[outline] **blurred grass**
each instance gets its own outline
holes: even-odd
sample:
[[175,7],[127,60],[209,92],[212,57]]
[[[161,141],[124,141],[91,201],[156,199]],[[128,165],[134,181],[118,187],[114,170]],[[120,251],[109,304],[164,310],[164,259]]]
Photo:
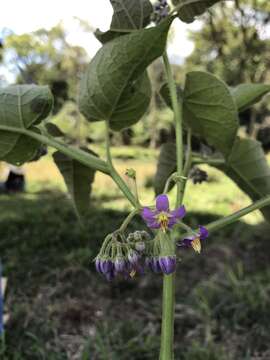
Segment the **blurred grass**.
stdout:
[[[24,195],[0,196],[0,254],[9,280],[6,307],[11,317],[6,330],[6,349],[1,358],[5,360],[63,360],[89,359],[94,360],[156,360],[158,351],[161,314],[161,277],[149,274],[139,279],[108,284],[94,272],[92,261],[105,235],[119,226],[130,207],[108,177],[98,173],[95,180],[91,207],[84,229],[79,226],[65,193],[65,185],[49,154],[38,162],[26,165],[27,191]],[[266,360],[270,358],[270,313],[269,309],[270,283],[269,263],[270,259],[269,227],[263,223],[261,215],[257,213],[246,217],[238,224],[230,226],[210,237],[205,246],[201,257],[190,251],[179,254],[181,258],[178,268],[176,306],[175,344],[176,360]],[[215,170],[206,167],[209,174],[209,182],[201,185],[188,184],[185,204],[188,210],[187,222],[194,225],[207,223],[249,204],[250,200],[228,179]],[[150,184],[155,169],[153,159],[157,157],[157,152],[133,148],[125,149],[115,148],[117,169],[123,174],[128,167],[136,168],[143,204],[153,203],[154,194]],[[143,227],[142,221],[137,217],[130,230]]]

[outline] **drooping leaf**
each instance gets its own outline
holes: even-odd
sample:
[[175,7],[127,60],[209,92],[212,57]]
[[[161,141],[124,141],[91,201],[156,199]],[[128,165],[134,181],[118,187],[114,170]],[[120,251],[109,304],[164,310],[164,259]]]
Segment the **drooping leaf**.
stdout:
[[217,3],[221,1],[222,0],[172,0],[173,4],[177,6],[180,6],[178,12],[179,17],[183,22],[190,23],[194,21],[197,16],[201,15],[212,6]]
[[[40,143],[35,140],[23,135],[18,134],[5,131],[0,131],[0,159],[14,165],[19,166],[26,162],[30,161],[37,156],[40,148]],[[36,130],[38,129],[31,128],[31,130]]]
[[163,191],[165,187],[167,180],[171,174],[172,175],[176,170],[176,147],[175,143],[169,142],[170,143],[166,143],[161,146],[160,153],[158,161],[156,175],[155,173],[154,186],[156,195],[161,194]]
[[[94,181],[95,171],[77,161],[72,159],[61,153],[57,151],[53,155],[54,162],[57,166],[63,177],[69,193],[73,202],[75,210],[80,217],[83,217],[87,212],[89,208],[90,201],[91,185]],[[87,149],[82,149],[89,152],[93,155],[97,155],[91,151]]]
[[53,104],[53,98],[48,86],[24,85],[14,85],[4,88],[0,88],[0,124],[3,125],[22,128],[28,128],[39,123],[49,115]]
[[208,73],[199,71],[197,72],[191,72],[187,74],[186,82],[184,91],[183,110],[184,121],[191,127],[193,134],[203,138],[209,145],[213,146],[218,150],[226,157],[230,154],[232,147],[234,143],[238,127],[238,113],[235,103],[227,86],[220,80],[216,77]]
[[[251,139],[243,139],[237,138],[231,152],[231,154],[227,160],[226,165],[218,166],[217,167],[227,174],[240,188],[243,191],[250,196],[253,201],[259,200],[265,196],[270,194],[270,168],[268,164],[264,153],[260,143]],[[267,220],[270,221],[270,205],[261,210]]]
[[153,10],[152,3],[148,0],[110,0],[113,8],[114,12],[111,24],[109,29],[116,31],[128,31],[130,30],[141,29],[148,25],[150,21],[150,17]]
[[22,85],[13,85],[0,89],[0,159],[18,165],[30,160],[35,156],[39,148],[40,144],[36,141],[21,134],[7,131],[5,127],[10,127],[20,129],[30,129],[36,131],[38,130],[30,127],[39,123],[49,115],[53,104],[53,98],[48,86]]
[[232,89],[231,90],[232,94],[234,98],[238,108],[238,111],[241,112],[247,109],[258,102],[263,98],[263,96],[270,92],[270,85],[266,84],[242,84]]
[[[148,66],[157,58],[161,56],[165,48],[168,31],[173,18],[168,18],[158,26],[148,29],[138,30],[110,41],[101,48],[91,62],[80,84],[79,99],[79,109],[89,121],[109,120],[114,119],[115,124],[114,114],[123,110],[123,105],[127,100],[125,94],[132,92],[132,88],[136,88],[136,79],[139,85],[144,80],[137,80],[145,71]],[[141,115],[141,109],[132,107],[132,111],[126,111],[126,122],[133,122],[136,117],[138,121]],[[128,109],[131,102],[127,102]],[[140,93],[142,91],[140,86]]]
[[50,135],[54,137],[60,137],[64,136],[64,133],[60,130],[58,126],[53,123],[49,123],[51,122],[47,123],[46,123],[45,127],[47,131],[49,134]]

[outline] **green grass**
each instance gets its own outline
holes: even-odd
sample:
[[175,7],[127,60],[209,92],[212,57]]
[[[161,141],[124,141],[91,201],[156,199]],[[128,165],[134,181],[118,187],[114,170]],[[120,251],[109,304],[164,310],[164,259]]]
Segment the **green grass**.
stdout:
[[[0,197],[0,252],[8,282],[6,309],[10,316],[6,329],[6,348],[1,358],[5,360],[70,360],[130,360],[157,360],[161,315],[161,276],[148,274],[144,277],[133,280],[108,283],[95,272],[92,261],[107,233],[116,229],[121,223],[130,207],[107,177],[98,174],[95,181],[91,209],[87,215],[85,227],[81,229],[64,192],[65,185],[48,157],[27,168],[27,194]],[[237,224],[230,226],[210,237],[204,245],[203,254],[199,256],[190,251],[181,251],[177,274],[176,303],[175,345],[176,360],[262,360],[270,358],[270,314],[269,309],[270,285],[270,273],[268,265],[270,261],[269,227],[263,223],[260,214],[253,214]],[[185,203],[188,210],[187,222],[193,225],[204,224],[248,204],[249,200],[232,182],[213,169],[209,169],[210,183],[199,185],[189,184]],[[154,154],[140,155],[140,160],[118,158],[117,165],[121,172],[131,166],[137,169],[142,198],[145,204],[152,202],[154,197],[152,189],[146,186],[155,169],[149,160]],[[136,218],[129,231],[143,227],[142,220]]]

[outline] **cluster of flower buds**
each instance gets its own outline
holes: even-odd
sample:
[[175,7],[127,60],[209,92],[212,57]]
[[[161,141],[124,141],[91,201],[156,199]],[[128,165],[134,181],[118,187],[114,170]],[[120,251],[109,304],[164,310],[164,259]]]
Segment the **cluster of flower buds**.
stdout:
[[152,17],[152,21],[153,21],[157,24],[159,23],[165,18],[169,15],[170,8],[168,2],[165,0],[158,0],[157,3],[154,4],[154,11]]
[[132,278],[137,274],[142,275],[148,270],[157,273],[170,274],[174,272],[176,268],[176,255],[162,255],[162,241],[158,235],[153,240],[146,231],[136,231],[129,234],[127,238],[123,241],[123,236],[119,233],[110,234],[105,240],[99,253],[95,260],[96,269],[100,274],[104,275],[107,280],[110,281],[117,277]]
[[105,276],[108,281],[110,281],[119,276],[126,278],[132,278],[137,274],[144,275],[144,258],[143,254],[150,240],[149,234],[145,231],[137,231],[131,234],[125,239],[122,233],[118,232],[108,235],[104,242],[98,255],[95,260],[96,270]]

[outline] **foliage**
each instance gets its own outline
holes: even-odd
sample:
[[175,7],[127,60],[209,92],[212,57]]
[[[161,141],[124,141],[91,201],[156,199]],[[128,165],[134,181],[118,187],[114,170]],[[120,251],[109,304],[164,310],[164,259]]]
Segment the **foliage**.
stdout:
[[77,83],[80,73],[84,70],[88,60],[88,57],[84,49],[78,46],[73,46],[68,43],[66,39],[67,35],[63,25],[60,23],[50,30],[40,29],[32,33],[22,34],[21,35],[11,34],[5,37],[4,42],[5,46],[4,51],[4,64],[12,70],[17,76],[16,82],[21,83],[33,83],[43,85],[49,85],[56,99],[54,112],[57,112],[62,106],[67,99],[76,99]]

